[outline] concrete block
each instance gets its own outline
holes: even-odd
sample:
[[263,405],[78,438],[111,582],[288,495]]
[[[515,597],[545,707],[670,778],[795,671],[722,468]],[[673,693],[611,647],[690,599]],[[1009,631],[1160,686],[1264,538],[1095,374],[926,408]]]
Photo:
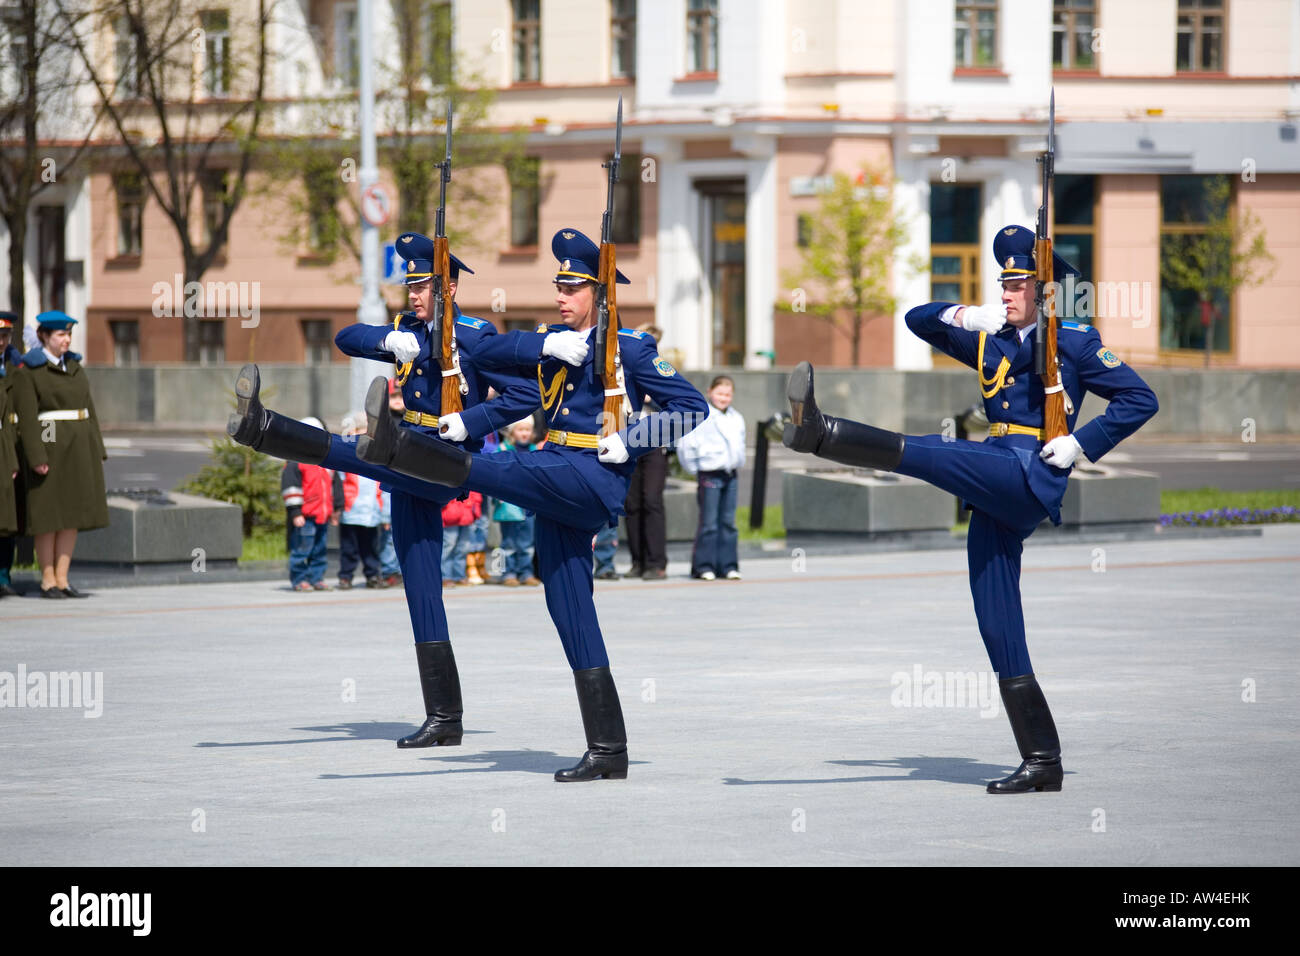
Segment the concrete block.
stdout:
[[1096,464],[1086,464],[1075,467],[1071,473],[1061,507],[1062,526],[1088,526],[1102,524],[1144,522],[1155,523],[1160,515],[1160,489],[1158,476],[1151,473]]
[[838,470],[800,470],[785,472],[783,479],[784,522],[787,532],[884,533],[949,529],[954,522],[955,508],[953,496],[922,481],[910,477],[880,472]]
[[108,527],[78,535],[75,558],[79,561],[122,564],[191,562],[195,560],[194,549],[202,547],[205,562],[238,560],[242,547],[241,509],[236,505],[180,493],[170,494],[142,497],[108,496],[110,523]]

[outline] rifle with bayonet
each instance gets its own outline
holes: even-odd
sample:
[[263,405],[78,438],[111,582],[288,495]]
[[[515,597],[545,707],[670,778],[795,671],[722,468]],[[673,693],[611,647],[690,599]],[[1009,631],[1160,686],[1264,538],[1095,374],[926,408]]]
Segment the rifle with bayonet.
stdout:
[[607,170],[607,204],[602,220],[598,268],[598,283],[596,292],[597,320],[594,336],[595,361],[597,365],[597,373],[605,389],[601,434],[604,437],[619,431],[623,424],[624,394],[619,382],[617,333],[619,325],[616,301],[617,270],[616,266],[615,247],[611,240],[614,209],[614,198],[621,156],[622,100],[620,95],[617,109],[615,147],[612,159],[601,166]]
[[1055,295],[1054,259],[1051,236],[1050,201],[1052,194],[1054,174],[1054,89],[1050,98],[1047,150],[1038,160],[1042,166],[1042,201],[1038,211],[1034,251],[1037,285],[1036,297],[1037,317],[1034,357],[1034,372],[1040,377],[1045,391],[1043,443],[1068,434],[1066,400],[1057,357],[1057,325]]
[[440,170],[440,189],[433,241],[432,292],[430,307],[437,320],[431,326],[431,355],[437,357],[442,374],[440,415],[463,411],[462,394],[469,390],[460,369],[455,339],[455,307],[451,289],[449,241],[446,235],[446,199],[447,185],[451,178],[452,107],[450,99],[447,104],[445,146],[445,158],[434,167]]

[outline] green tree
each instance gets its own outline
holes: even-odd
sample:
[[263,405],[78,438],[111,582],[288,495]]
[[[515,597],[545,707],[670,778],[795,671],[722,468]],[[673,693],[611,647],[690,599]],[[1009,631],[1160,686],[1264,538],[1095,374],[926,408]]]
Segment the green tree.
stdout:
[[[795,290],[794,311],[806,311],[826,321],[850,340],[853,366],[860,366],[860,343],[868,323],[881,316],[892,317],[897,302],[891,291],[891,268],[896,265],[897,252],[907,237],[906,224],[895,211],[892,179],[887,169],[863,167],[856,177],[836,171],[822,194],[816,211],[800,218],[801,267],[785,272],[784,281]],[[903,265],[914,271],[924,270],[924,263],[911,259]]]
[[1161,237],[1161,279],[1167,290],[1186,290],[1195,294],[1206,327],[1204,357],[1206,367],[1210,365],[1216,324],[1224,307],[1239,288],[1257,286],[1271,278],[1277,262],[1267,248],[1266,235],[1258,217],[1248,209],[1239,213],[1233,208],[1231,179],[1225,175],[1207,178],[1203,188],[1205,219],[1192,231],[1168,233]]
[[[512,165],[523,152],[524,130],[498,131],[488,119],[496,95],[490,84],[464,67],[452,52],[450,5],[436,0],[391,0],[399,54],[394,62],[375,59],[375,114],[379,163],[391,172],[398,190],[395,232],[431,233],[440,175],[434,167],[444,156],[446,102],[450,98],[454,108],[453,181],[449,188],[447,230],[453,249],[499,248],[499,237],[485,234],[482,225],[500,196],[479,177],[465,174],[477,168]],[[281,239],[288,248],[309,247],[314,255],[331,262],[343,255],[360,262],[360,197],[355,184],[359,152],[356,96],[347,89],[303,103],[302,129],[328,130],[328,135],[294,139],[268,145],[263,151],[263,167],[268,174],[263,196],[288,207]]]
[[284,532],[285,512],[280,493],[280,477],[283,463],[227,438],[212,440],[212,461],[201,469],[199,473],[178,486],[178,491],[238,505],[243,511],[243,534],[246,539],[256,533]]

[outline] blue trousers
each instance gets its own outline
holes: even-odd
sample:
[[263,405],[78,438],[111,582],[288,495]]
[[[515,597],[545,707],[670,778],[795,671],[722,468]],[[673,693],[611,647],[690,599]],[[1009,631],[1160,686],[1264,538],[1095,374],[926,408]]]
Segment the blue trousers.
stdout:
[[294,587],[303,582],[314,584],[319,583],[323,580],[327,567],[327,523],[317,523],[308,517],[302,527],[294,527],[290,524],[290,538],[292,545],[289,561],[290,582]]
[[467,573],[466,556],[474,550],[475,530],[473,524],[464,526],[444,526],[443,531],[442,564],[442,576],[444,580],[459,581],[466,581]]
[[692,555],[692,575],[697,575],[710,570],[720,576],[738,568],[738,533],[735,523],[735,514],[739,484],[738,474],[722,472],[701,472],[698,477],[697,495],[698,513],[698,527]]
[[594,573],[598,574],[615,570],[615,558],[618,547],[618,526],[607,526],[602,528],[597,533],[593,545]]
[[392,541],[403,576],[404,589],[415,642],[449,641],[449,630],[442,598],[442,569],[443,531],[441,508],[458,493],[444,487],[429,484],[359,459],[355,452],[356,443],[331,434],[329,453],[323,463],[324,467],[372,478],[391,491],[391,517]]
[[608,666],[609,662],[595,609],[593,597],[592,537],[621,511],[633,467],[612,468],[599,463],[594,454],[548,447],[527,453],[474,454],[468,481],[453,493],[472,489],[536,513],[535,544],[548,610],[558,632],[571,668],[577,670]]
[[980,633],[992,666],[1001,679],[1033,673],[1026,640],[1019,582],[1023,542],[1049,515],[1031,490],[1018,455],[1010,447],[931,436],[906,436],[903,457],[896,471],[926,481],[963,499],[972,509],[967,545],[970,586]]
[[502,578],[527,579],[533,575],[534,534],[535,519],[532,514],[519,521],[500,521],[501,547],[505,557]]

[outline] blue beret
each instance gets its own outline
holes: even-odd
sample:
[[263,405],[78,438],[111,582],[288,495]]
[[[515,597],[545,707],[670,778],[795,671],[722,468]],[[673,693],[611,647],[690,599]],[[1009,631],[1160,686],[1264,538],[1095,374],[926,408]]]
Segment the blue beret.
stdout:
[[[597,277],[599,265],[599,247],[591,240],[578,230],[566,228],[556,233],[552,241],[552,251],[560,266],[554,281],[563,284],[576,284],[589,281],[594,282],[599,281]],[[630,284],[630,280],[620,271],[616,270],[616,280],[618,284]]]
[[61,311],[53,310],[40,313],[36,318],[38,327],[44,329],[52,331],[65,330],[70,330],[71,326],[77,324],[77,320]]
[[[1037,274],[1034,258],[1035,230],[1019,225],[1010,225],[998,231],[993,243],[993,254],[1002,269],[1000,281],[1015,279],[1032,278]],[[1068,274],[1079,278],[1082,274],[1053,250],[1053,276],[1055,282],[1062,282]]]
[[[414,284],[432,278],[434,248],[432,239],[419,233],[405,233],[397,238],[396,247],[399,256],[406,261],[403,273],[403,284]],[[472,270],[454,255],[449,253],[449,273],[451,281],[457,281],[461,270],[474,275]]]

